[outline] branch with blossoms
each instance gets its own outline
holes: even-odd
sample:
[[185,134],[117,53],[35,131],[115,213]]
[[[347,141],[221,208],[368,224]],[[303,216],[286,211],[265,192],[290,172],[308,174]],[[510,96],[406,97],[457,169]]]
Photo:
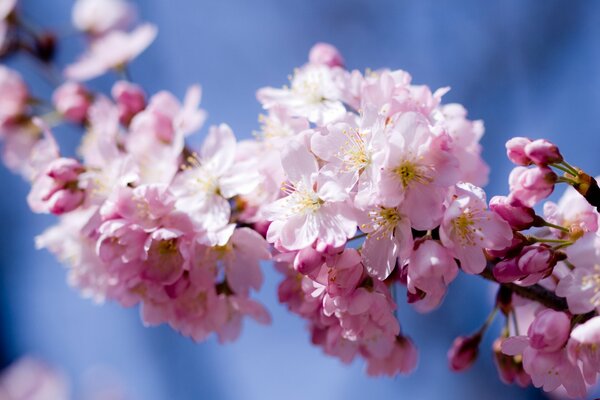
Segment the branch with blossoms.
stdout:
[[[133,28],[132,6],[122,0],[77,0],[73,13],[74,24],[89,41],[81,59],[61,69],[52,61],[52,51],[28,52],[44,65],[63,70],[66,80],[57,87],[48,106],[33,96],[17,71],[0,66],[0,130],[5,164],[28,179],[32,186],[28,201],[33,212],[59,215],[58,222],[35,240],[38,247],[47,249],[68,266],[68,282],[94,301],[113,300],[127,307],[140,305],[144,325],[165,324],[198,342],[215,333],[221,342],[237,339],[245,316],[266,324],[271,320],[266,309],[251,296],[262,286],[261,261],[271,260],[284,277],[279,287],[279,301],[307,321],[312,343],[346,363],[362,357],[370,375],[396,375],[414,370],[418,351],[396,318],[395,286],[406,286],[406,302],[423,314],[439,307],[452,281],[461,272],[498,282],[498,296],[490,316],[474,334],[456,339],[448,354],[452,370],[465,370],[474,363],[483,336],[499,311],[506,322],[493,348],[502,381],[552,391],[562,387],[571,397],[582,397],[600,374],[600,238],[598,231],[599,186],[593,177],[567,162],[554,144],[542,139],[513,138],[507,144],[508,158],[518,166],[509,175],[510,194],[491,198],[488,205],[484,189],[489,169],[481,157],[482,121],[470,121],[462,105],[441,103],[447,87],[433,92],[427,86],[414,84],[406,71],[383,69],[367,73],[346,69],[341,55],[332,45],[318,44],[311,49],[308,63],[296,69],[287,87],[259,89],[257,97],[265,110],[255,139],[238,142],[226,123],[210,127],[202,146],[196,150],[186,145],[188,137],[201,129],[206,116],[200,108],[200,86],[191,86],[182,102],[165,90],[148,97],[141,85],[117,79],[109,96],[93,90],[82,82],[112,71],[127,77],[127,65],[153,41],[157,29],[148,23]],[[60,40],[25,26],[14,1],[0,9],[0,48],[5,59],[27,50],[30,42],[60,44]],[[49,125],[69,123],[81,126],[82,140],[76,157],[62,155]],[[532,208],[548,197],[559,183],[569,186],[558,204],[546,200],[540,215]]]

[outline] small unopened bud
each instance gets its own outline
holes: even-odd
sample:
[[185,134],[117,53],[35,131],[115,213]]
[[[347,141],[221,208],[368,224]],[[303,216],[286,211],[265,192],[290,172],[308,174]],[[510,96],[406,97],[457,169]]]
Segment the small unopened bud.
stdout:
[[526,275],[518,268],[517,258],[511,258],[509,259],[503,260],[496,264],[493,269],[493,275],[496,280],[501,283],[507,283],[514,282],[522,278]]
[[525,166],[529,165],[533,162],[526,154],[525,150],[525,146],[532,142],[530,139],[523,137],[515,137],[506,142],[507,157],[515,164]]
[[570,319],[566,313],[547,309],[538,314],[528,329],[528,335],[530,339],[530,346],[536,349],[548,352],[556,351],[562,348],[566,343],[569,338],[570,332]]
[[77,123],[81,123],[85,121],[87,114],[87,112],[91,104],[91,96],[84,86],[79,83],[71,82],[67,82],[56,89],[52,96],[52,100],[55,108],[63,117],[72,122]]
[[145,94],[142,88],[135,84],[125,81],[117,81],[113,87],[111,93],[118,106],[120,122],[124,125],[128,125],[132,118],[138,113],[144,109],[146,105]]
[[524,206],[532,207],[538,202],[551,194],[557,181],[558,177],[550,168],[543,166],[532,168],[518,167],[514,168],[509,177],[509,183],[511,192],[509,197],[520,201]]
[[536,216],[535,212],[532,208],[525,205],[519,200],[515,198],[511,198],[504,196],[494,196],[489,203],[489,208],[496,213],[503,219],[509,223],[514,230],[525,230],[531,228],[536,220]]
[[530,376],[524,371],[522,363],[521,356],[511,356],[504,354],[501,350],[502,338],[497,338],[493,344],[493,349],[495,362],[502,382],[506,384],[511,384],[515,383],[521,387],[527,387],[531,382]]
[[544,166],[550,164],[563,162],[563,158],[557,146],[550,142],[541,138],[530,143],[525,146],[525,154],[531,161],[537,165]]
[[332,45],[327,43],[316,43],[311,49],[309,55],[309,60],[311,64],[321,65],[325,65],[331,67],[344,67],[344,61],[338,49]]
[[463,371],[471,367],[477,358],[479,351],[479,346],[482,338],[481,334],[478,333],[472,336],[466,337],[461,336],[456,338],[447,354],[451,370],[458,372]]
[[298,252],[294,260],[294,268],[300,273],[306,275],[312,272],[323,264],[324,260],[323,255],[312,247],[306,247]]
[[549,247],[545,245],[534,245],[530,246],[526,246],[519,257],[518,264],[520,270],[527,274],[540,273],[550,273],[557,262],[557,258],[555,256],[555,252]]

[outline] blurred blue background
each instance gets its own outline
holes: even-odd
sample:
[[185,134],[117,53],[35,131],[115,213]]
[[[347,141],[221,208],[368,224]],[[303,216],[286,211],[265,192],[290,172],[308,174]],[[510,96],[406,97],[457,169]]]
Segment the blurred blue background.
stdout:
[[[443,1],[353,0],[257,1],[138,0],[141,19],[158,24],[160,37],[131,67],[134,80],[143,84],[152,93],[165,88],[182,97],[187,86],[198,81],[204,87],[203,106],[209,113],[209,123],[228,122],[240,138],[247,138],[256,127],[260,108],[254,96],[260,86],[285,84],[292,69],[306,61],[309,48],[317,41],[331,42],[341,50],[349,68],[403,68],[413,74],[415,83],[425,83],[435,88],[448,85],[453,89],[443,100],[465,104],[472,118],[485,120],[484,156],[492,168],[489,195],[505,193],[510,166],[504,155],[503,143],[512,135],[544,136],[558,143],[567,159],[597,175],[600,171],[600,123],[600,1]],[[112,371],[131,399],[153,400],[164,399],[362,399],[366,398],[483,399],[545,398],[536,390],[525,391],[499,383],[489,349],[499,324],[488,334],[476,366],[462,375],[449,372],[445,354],[455,335],[473,332],[486,317],[494,293],[476,277],[462,277],[453,284],[444,305],[431,315],[419,316],[402,303],[400,313],[403,330],[414,338],[420,350],[420,366],[410,377],[368,379],[360,361],[347,367],[311,345],[303,321],[287,312],[276,300],[277,273],[266,265],[266,284],[259,296],[274,316],[271,328],[247,322],[240,340],[229,346],[219,346],[214,339],[198,345],[165,327],[143,329],[136,311],[111,304],[95,306],[65,284],[65,272],[48,253],[34,251],[33,238],[54,220],[32,215],[26,205],[27,184],[0,167],[3,194],[0,198],[0,272],[1,360],[4,366],[24,353],[32,353],[63,369],[74,381],[75,393],[81,393],[87,370],[99,365]],[[64,28],[69,24],[72,0],[22,0],[22,11],[35,23]],[[48,95],[50,88],[37,78],[27,60],[17,59],[11,63],[25,73],[37,96]],[[72,60],[82,44],[71,38],[59,55],[62,62]],[[78,136],[75,130],[59,130],[61,141],[74,142]],[[93,81],[92,87],[109,90],[112,78]]]

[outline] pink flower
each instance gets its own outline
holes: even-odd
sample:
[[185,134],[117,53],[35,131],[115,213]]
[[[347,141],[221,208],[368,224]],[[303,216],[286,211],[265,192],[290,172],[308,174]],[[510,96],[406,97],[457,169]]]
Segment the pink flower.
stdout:
[[544,217],[547,221],[556,225],[563,226],[570,231],[568,235],[561,231],[552,228],[553,235],[560,237],[569,236],[576,238],[587,232],[594,232],[598,230],[598,214],[594,207],[589,204],[573,187],[569,186],[561,198],[558,203],[548,201],[544,203]]
[[441,123],[445,130],[452,139],[452,145],[451,150],[459,162],[460,175],[459,180],[472,183],[473,184],[482,187],[488,183],[489,167],[484,161],[481,156],[482,148],[480,141],[484,133],[484,128],[483,121],[479,120],[473,121],[467,119],[467,111],[461,104],[451,103],[453,104],[442,105],[441,109],[444,119]]
[[[366,133],[362,132],[363,128],[358,126],[356,121],[349,117],[349,121],[332,124],[326,129],[315,132],[311,137],[311,149],[315,155],[326,162],[324,169],[335,175],[337,180],[349,194],[352,190],[356,192],[354,200],[357,206],[364,207],[373,203],[380,166],[383,156],[381,150],[386,147],[385,138],[381,130],[365,127]],[[359,124],[366,121],[358,121]]]
[[113,31],[102,37],[94,40],[85,54],[76,62],[68,66],[65,70],[65,76],[69,79],[80,81],[85,81],[102,75],[111,69],[115,69],[121,68],[131,61],[144,51],[155,39],[157,32],[156,27],[150,24],[146,24],[140,26],[130,33],[119,31]]
[[124,29],[131,22],[135,19],[136,10],[133,5],[124,0],[77,0],[74,5],[72,12],[72,17],[73,23],[77,29],[96,35],[104,34],[114,29]]
[[263,278],[260,266],[260,261],[270,259],[269,245],[264,238],[254,231],[248,228],[240,228],[235,230],[228,244],[221,248],[216,249],[220,261],[224,266],[225,276],[229,286],[234,293],[243,296],[248,296],[250,289],[259,290],[262,284]]
[[557,179],[557,175],[549,168],[545,166],[541,167],[530,168],[522,167],[517,167],[513,169],[509,177],[509,184],[511,193],[510,197],[518,200],[525,206],[533,207],[536,203],[550,195],[554,189]]
[[345,108],[340,100],[341,92],[336,78],[339,74],[339,70],[323,65],[308,64],[296,71],[293,77],[289,88],[278,89],[269,87],[260,89],[256,96],[266,110],[278,106],[284,107],[294,116],[303,117],[314,123],[325,124],[334,122],[344,116],[346,112]]
[[459,259],[461,268],[467,273],[478,274],[485,268],[486,262],[483,249],[491,249],[500,250],[510,246],[513,235],[512,230],[508,224],[495,213],[486,209],[485,195],[482,189],[466,183],[456,184],[455,194],[451,196],[451,201],[444,214],[440,230],[440,237],[443,245],[451,251],[454,256]]
[[309,62],[316,65],[325,65],[331,67],[344,67],[344,61],[342,56],[338,49],[330,44],[321,42],[314,45],[311,49],[309,55]]
[[386,207],[395,207],[402,204],[402,208],[410,220],[413,228],[420,230],[434,229],[439,224],[443,210],[443,200],[448,191],[449,186],[454,184],[457,176],[456,161],[446,147],[445,138],[434,136],[430,130],[426,120],[418,114],[413,112],[407,112],[394,119],[389,128],[388,147],[378,184],[378,198],[381,204]]
[[289,250],[297,250],[310,246],[319,238],[323,243],[336,247],[343,245],[356,232],[357,224],[352,214],[352,209],[347,203],[348,195],[337,185],[332,177],[319,172],[316,159],[302,143],[292,141],[282,154],[281,161],[289,182],[287,188],[287,196],[280,199],[271,204],[264,212],[267,219],[273,221],[269,227],[267,238],[269,242],[274,243],[278,240],[282,246]]
[[78,181],[79,175],[86,170],[77,160],[69,158],[58,158],[50,163],[46,168],[43,173],[34,179],[31,191],[27,199],[32,211],[40,213],[51,213],[57,215],[72,211],[81,205],[84,201],[85,193],[79,186]]
[[409,293],[416,294],[420,294],[420,299],[412,303],[419,312],[429,312],[436,308],[442,301],[448,286],[456,277],[458,273],[458,268],[455,261],[446,249],[440,245],[437,241],[429,240],[425,240],[415,244],[416,249],[412,253],[408,261],[407,272],[407,286]]
[[54,369],[40,361],[29,357],[25,357],[18,360],[3,371],[0,377],[0,398],[4,400],[37,400],[70,399],[69,386],[66,379],[61,372]]
[[131,120],[136,114],[144,109],[146,105],[145,94],[142,88],[135,84],[125,81],[118,81],[113,86],[111,93],[119,108],[119,119],[123,125],[128,125]]
[[16,117],[20,115],[25,111],[28,97],[28,90],[22,78],[19,73],[0,64],[0,134],[1,136],[2,125],[8,120]]
[[[177,199],[176,208],[189,215],[197,225],[213,232],[221,230],[228,224],[231,211],[228,199],[240,194],[250,193],[258,183],[258,175],[254,170],[251,163],[236,163],[236,140],[229,126],[223,124],[209,128],[209,133],[202,146],[199,154],[189,160],[192,165],[176,176],[171,188]],[[215,239],[208,239],[213,244]]]
[[309,123],[307,119],[302,117],[297,117],[291,116],[289,111],[284,107],[278,105],[268,109],[268,115],[259,115],[259,121],[261,125],[260,137],[266,142],[278,149],[284,148],[289,140],[300,133],[309,129]]
[[526,146],[531,143],[530,139],[522,137],[515,137],[507,141],[506,144],[507,156],[514,164],[519,165],[525,166],[529,165],[533,162],[527,155],[525,151]]
[[571,338],[567,346],[568,355],[572,363],[580,362],[585,380],[590,385],[594,385],[597,380],[597,376],[600,372],[600,317],[596,316],[582,324],[575,327],[571,333]]
[[593,310],[600,308],[600,262],[600,235],[597,233],[587,233],[572,245],[568,247],[566,251],[569,262],[575,266],[574,270],[562,277],[556,288],[556,294],[562,297],[566,297],[569,306],[569,310],[575,314],[583,314]]
[[571,397],[583,397],[587,391],[580,367],[569,360],[565,347],[569,337],[570,325],[570,319],[566,314],[550,310],[544,310],[538,314],[528,330],[528,336],[517,336],[507,338],[502,344],[502,353],[513,356],[521,354],[523,358],[523,368],[531,377],[534,386],[541,387],[546,391],[552,391],[562,385]]
[[361,251],[363,261],[368,272],[372,276],[380,280],[386,279],[392,272],[395,268],[398,260],[400,265],[404,264],[410,255],[413,247],[413,239],[410,224],[410,220],[397,209],[395,208],[378,207],[368,212],[368,216],[369,220],[365,223],[361,224],[361,230],[368,234]]
[[88,109],[91,104],[91,95],[82,84],[71,82],[67,82],[56,89],[52,98],[54,106],[59,113],[68,120],[75,123],[82,123],[86,118]]

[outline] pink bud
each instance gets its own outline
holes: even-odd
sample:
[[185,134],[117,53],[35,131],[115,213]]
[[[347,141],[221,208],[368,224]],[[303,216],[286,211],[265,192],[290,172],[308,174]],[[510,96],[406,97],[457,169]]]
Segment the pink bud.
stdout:
[[511,200],[516,199],[520,201],[523,205],[531,207],[541,200],[549,196],[552,192],[557,181],[557,175],[548,167],[543,166],[534,168],[518,167],[514,168],[509,177],[509,184],[511,192],[510,196]]
[[450,365],[451,370],[458,372],[466,370],[474,363],[477,358],[479,350],[479,347],[482,337],[479,333],[469,337],[457,337],[454,341],[447,355]]
[[514,282],[524,277],[526,274],[518,268],[517,258],[509,258],[501,261],[494,266],[493,271],[494,278],[501,283],[505,283]]
[[527,274],[539,273],[550,274],[557,261],[554,251],[546,245],[534,245],[532,246],[526,246],[519,257],[518,262],[519,269],[520,269]]
[[74,82],[67,82],[57,88],[53,94],[52,99],[55,109],[65,118],[74,123],[81,123],[85,121],[87,114],[87,112],[91,104],[91,95],[82,84]]
[[119,116],[120,120],[123,125],[128,125],[131,120],[134,116],[145,108],[146,103],[144,90],[140,86],[126,81],[117,81],[113,87],[111,93],[119,108]]
[[337,48],[330,44],[321,42],[314,45],[311,49],[309,55],[309,62],[312,64],[321,65],[325,65],[331,67],[344,67],[344,61],[342,56]]
[[553,352],[562,348],[566,343],[570,334],[570,319],[566,313],[554,311],[555,310],[546,309],[538,314],[528,330],[528,335],[530,339],[530,346],[535,349],[541,350],[547,352]]
[[296,255],[294,262],[294,268],[300,273],[306,275],[310,273],[322,265],[324,261],[323,255],[310,246],[299,251]]
[[55,192],[48,200],[48,211],[55,215],[60,215],[74,210],[79,207],[82,203],[84,199],[84,192],[80,190],[63,189]]
[[514,137],[506,142],[507,156],[514,164],[519,165],[526,166],[531,164],[532,162],[528,156],[526,155],[525,148],[531,141],[530,139],[523,137]]
[[541,138],[530,143],[525,146],[525,152],[528,158],[537,165],[544,166],[550,164],[563,162],[563,158],[559,151],[558,147],[550,142]]
[[76,181],[78,177],[85,169],[79,161],[72,158],[60,158],[51,162],[47,167],[46,174],[50,177],[56,180],[64,182]]
[[528,374],[524,371],[522,363],[523,362],[515,360],[515,357],[502,353],[501,348],[502,339],[500,337],[494,341],[493,348],[496,365],[502,382],[506,384],[511,384],[515,383],[522,387],[527,387],[531,383],[531,379]]
[[494,196],[489,203],[489,208],[496,213],[503,219],[509,223],[514,230],[523,230],[531,228],[533,226],[535,219],[535,211],[530,207],[525,206],[517,198],[510,199],[505,196]]

